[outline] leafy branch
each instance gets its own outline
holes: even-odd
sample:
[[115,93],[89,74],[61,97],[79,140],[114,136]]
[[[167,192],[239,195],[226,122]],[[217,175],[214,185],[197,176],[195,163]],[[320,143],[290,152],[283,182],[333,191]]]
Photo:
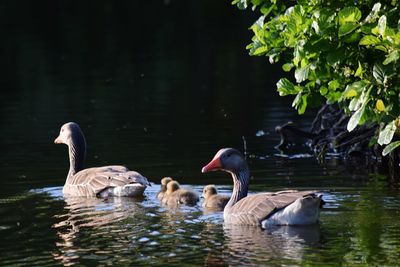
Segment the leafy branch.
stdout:
[[347,131],[352,131],[358,126],[368,122],[381,124],[377,138],[379,145],[385,145],[384,155],[398,147],[400,143],[394,141],[400,125],[400,19],[399,0],[393,0],[377,2],[370,0],[353,1],[343,0],[300,0],[294,1],[272,0],[235,0],[231,2],[242,9],[251,8],[260,12],[260,17],[250,28],[254,34],[252,41],[247,47],[251,56],[267,56],[270,63],[282,62],[282,67],[284,71],[293,73],[293,81],[282,77],[277,83],[277,90],[281,96],[295,95],[292,106],[297,109],[299,114],[303,114],[309,106],[338,103],[341,108],[351,116],[347,126]]

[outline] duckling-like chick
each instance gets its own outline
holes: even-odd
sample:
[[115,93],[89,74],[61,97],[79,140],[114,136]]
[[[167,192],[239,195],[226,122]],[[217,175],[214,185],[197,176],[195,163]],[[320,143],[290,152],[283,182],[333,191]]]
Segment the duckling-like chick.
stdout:
[[179,183],[176,181],[170,181],[167,185],[167,189],[162,200],[163,203],[169,206],[173,206],[182,205],[192,206],[196,205],[199,200],[198,196],[194,191],[185,189],[181,189]]
[[157,198],[161,201],[163,198],[167,189],[167,184],[173,180],[171,177],[165,177],[161,179],[161,188],[157,195]]
[[219,210],[223,210],[230,198],[229,196],[222,195],[218,195],[217,189],[216,189],[215,185],[207,185],[203,190],[202,196],[204,199],[202,206],[206,208]]

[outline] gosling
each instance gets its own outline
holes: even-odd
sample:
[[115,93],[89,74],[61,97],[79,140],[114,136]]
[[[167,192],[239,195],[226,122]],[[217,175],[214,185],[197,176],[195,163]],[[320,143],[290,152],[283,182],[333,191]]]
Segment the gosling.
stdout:
[[222,195],[218,195],[215,185],[207,185],[203,190],[202,196],[204,199],[202,206],[205,208],[213,209],[218,210],[223,210],[230,198],[229,196]]
[[167,189],[167,184],[173,180],[171,177],[165,177],[161,179],[161,188],[157,195],[157,197],[161,202],[164,197],[165,193]]
[[167,189],[162,200],[163,203],[169,206],[176,206],[180,205],[195,206],[199,200],[198,196],[194,191],[185,189],[181,189],[179,183],[176,181],[172,181],[167,184]]

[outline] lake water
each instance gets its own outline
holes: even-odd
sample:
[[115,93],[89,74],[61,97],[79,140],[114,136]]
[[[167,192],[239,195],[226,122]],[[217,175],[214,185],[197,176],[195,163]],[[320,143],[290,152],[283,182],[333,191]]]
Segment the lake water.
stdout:
[[[275,126],[291,120],[305,129],[312,122],[313,110],[300,118],[290,106],[291,99],[280,98],[275,91],[275,84],[281,74],[278,65],[270,66],[266,58],[250,58],[244,48],[251,38],[248,28],[256,18],[256,13],[239,11],[227,1],[119,1],[99,1],[92,5],[75,1],[5,1],[0,4],[2,42],[0,46],[1,63],[0,134],[0,164],[2,172],[0,198],[0,266],[105,265],[154,266],[292,266],[305,265],[336,266],[397,265],[400,254],[400,196],[398,184],[361,161],[350,165],[332,156],[324,163],[318,164],[301,143],[305,140],[295,139],[297,144],[283,154],[273,148],[280,141],[274,130]],[[321,213],[321,224],[308,227],[278,227],[266,230],[250,227],[223,225],[222,212],[209,212],[199,207],[171,209],[161,205],[156,198],[161,177],[171,176],[200,193],[205,184],[216,184],[221,193],[229,195],[232,188],[231,178],[225,173],[202,174],[200,170],[221,147],[235,147],[243,151],[243,138],[246,142],[248,159],[252,175],[249,193],[289,189],[317,189],[324,193],[325,205]],[[80,124],[88,144],[87,166],[122,164],[140,172],[155,184],[146,190],[144,199],[70,199],[62,197],[62,188],[68,169],[67,148],[53,143],[61,125],[69,120]]]

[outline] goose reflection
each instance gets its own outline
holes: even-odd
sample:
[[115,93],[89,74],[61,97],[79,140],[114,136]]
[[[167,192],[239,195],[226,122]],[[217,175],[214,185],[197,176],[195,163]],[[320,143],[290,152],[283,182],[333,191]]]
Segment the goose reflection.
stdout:
[[108,199],[90,198],[66,197],[64,200],[66,204],[64,209],[65,213],[54,216],[61,220],[54,224],[53,228],[57,230],[57,234],[61,240],[55,244],[59,250],[53,254],[54,258],[62,262],[63,265],[72,265],[79,257],[79,252],[83,250],[75,241],[84,234],[92,234],[86,229],[96,228],[96,234],[102,233],[106,236],[111,229],[110,225],[123,220],[134,215],[140,211],[140,207],[138,204],[138,199],[124,198],[112,198]]
[[223,228],[225,237],[226,246],[228,249],[228,263],[234,265],[241,262],[245,259],[245,265],[250,266],[256,266],[264,262],[270,262],[274,260],[287,259],[294,262],[301,262],[306,250],[311,247],[318,246],[320,241],[320,227],[318,224],[307,226],[277,226],[262,230],[261,228],[252,226],[232,225],[224,224]]

